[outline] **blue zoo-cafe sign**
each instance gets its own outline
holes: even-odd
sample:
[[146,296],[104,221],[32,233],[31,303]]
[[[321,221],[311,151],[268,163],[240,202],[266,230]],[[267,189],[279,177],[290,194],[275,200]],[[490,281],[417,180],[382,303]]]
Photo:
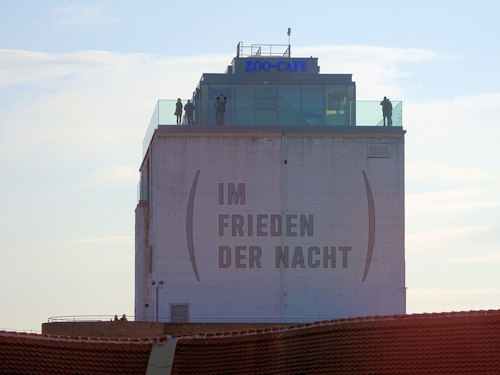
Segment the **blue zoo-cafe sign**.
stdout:
[[248,60],[245,63],[245,72],[268,72],[272,71],[281,72],[308,72],[308,60]]

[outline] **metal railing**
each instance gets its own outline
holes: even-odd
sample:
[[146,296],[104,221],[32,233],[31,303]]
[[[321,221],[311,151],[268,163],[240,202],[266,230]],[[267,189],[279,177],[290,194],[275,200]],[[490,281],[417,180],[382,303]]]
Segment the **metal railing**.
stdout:
[[0,326],[0,331],[11,332],[17,332],[30,333],[34,333],[39,334],[42,332],[39,330],[33,330],[19,329],[5,328],[1,328]]
[[237,57],[267,56],[272,57],[290,57],[290,45],[278,44],[252,44],[249,46],[244,46],[243,42],[239,42],[237,46]]
[[[123,314],[119,315],[85,315],[63,316],[54,316],[48,318],[48,323],[65,322],[94,322],[122,320]],[[125,314],[126,320],[129,321],[134,321],[134,316]]]

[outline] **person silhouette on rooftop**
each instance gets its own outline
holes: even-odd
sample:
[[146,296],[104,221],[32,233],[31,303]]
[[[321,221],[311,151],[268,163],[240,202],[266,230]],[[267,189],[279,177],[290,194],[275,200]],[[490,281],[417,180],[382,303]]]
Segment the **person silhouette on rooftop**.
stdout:
[[194,107],[193,102],[192,104],[190,100],[187,100],[187,102],[185,106],[184,107],[185,114],[187,119],[187,125],[192,125],[193,123],[193,117]]
[[387,119],[387,126],[392,126],[392,104],[388,98],[384,96],[384,99],[379,103],[382,107],[383,119],[383,126],[386,126],[386,117]]
[[227,99],[225,95],[221,93],[217,98],[216,101],[215,105],[216,109],[216,124],[219,125],[224,125],[224,116],[226,107]]
[[176,108],[174,113],[175,117],[176,115],[177,125],[180,125],[182,121],[182,115],[183,105],[180,98],[178,98],[176,104]]

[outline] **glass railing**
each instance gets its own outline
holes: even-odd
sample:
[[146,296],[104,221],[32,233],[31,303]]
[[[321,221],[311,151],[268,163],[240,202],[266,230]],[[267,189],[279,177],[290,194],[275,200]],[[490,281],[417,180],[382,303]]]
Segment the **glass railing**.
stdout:
[[143,201],[148,201],[149,199],[148,194],[149,190],[147,182],[143,182],[139,181],[137,185],[137,200],[138,202]]
[[[283,101],[278,98],[266,98],[261,100],[227,102],[223,118],[224,126],[230,127],[245,126],[326,126],[330,127],[341,126],[384,126],[380,101],[348,101],[321,103],[296,103],[292,104]],[[143,142],[143,157],[147,150],[155,130],[160,125],[169,125],[176,126],[178,118],[175,114],[176,100],[158,100]],[[193,125],[189,125],[184,110],[180,119],[181,125],[190,126],[196,126],[220,128],[217,121],[215,102],[197,101],[192,119]],[[392,127],[402,127],[402,101],[392,101]],[[184,106],[188,100],[181,100]]]

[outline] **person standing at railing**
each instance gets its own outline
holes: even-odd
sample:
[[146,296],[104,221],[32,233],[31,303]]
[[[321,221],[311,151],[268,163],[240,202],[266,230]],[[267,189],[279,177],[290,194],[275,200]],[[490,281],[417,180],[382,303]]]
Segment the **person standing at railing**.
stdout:
[[392,104],[388,98],[384,96],[384,99],[379,103],[382,107],[383,119],[383,126],[386,126],[386,117],[387,119],[387,126],[392,126],[392,108],[393,110]]
[[227,99],[225,95],[221,93],[217,98],[216,101],[215,105],[216,109],[216,124],[219,125],[224,125],[224,116],[226,107]]
[[184,107],[185,115],[187,119],[187,125],[192,125],[193,123],[193,118],[194,106],[189,99]]
[[177,125],[180,125],[182,122],[182,115],[183,105],[180,98],[178,98],[176,104],[176,108],[174,114],[176,117],[177,121]]

